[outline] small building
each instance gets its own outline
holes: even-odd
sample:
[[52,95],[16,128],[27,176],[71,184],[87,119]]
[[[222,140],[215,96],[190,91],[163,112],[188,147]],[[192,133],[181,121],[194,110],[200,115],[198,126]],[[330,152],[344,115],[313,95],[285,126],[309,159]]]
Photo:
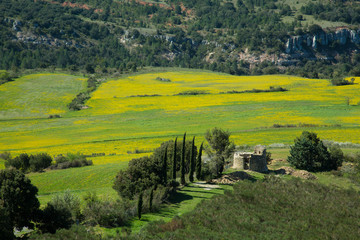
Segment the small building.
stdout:
[[254,150],[254,152],[235,152],[234,156],[233,167],[233,168],[241,170],[250,170],[260,172],[266,172],[268,171],[266,158],[266,150],[265,146],[259,145],[257,145]]

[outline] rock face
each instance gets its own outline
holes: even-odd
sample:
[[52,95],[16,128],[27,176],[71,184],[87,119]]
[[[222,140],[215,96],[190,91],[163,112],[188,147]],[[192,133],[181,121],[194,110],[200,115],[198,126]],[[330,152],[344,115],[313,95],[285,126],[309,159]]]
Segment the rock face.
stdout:
[[319,45],[323,46],[327,46],[334,42],[338,41],[340,45],[345,45],[349,43],[360,44],[360,30],[353,30],[342,28],[334,32],[327,33],[323,31],[317,33],[313,35],[308,34],[297,36],[292,36],[287,40],[286,45],[285,52],[289,54],[294,53],[299,51],[303,51],[304,47],[305,46],[309,47],[313,49],[317,49]]

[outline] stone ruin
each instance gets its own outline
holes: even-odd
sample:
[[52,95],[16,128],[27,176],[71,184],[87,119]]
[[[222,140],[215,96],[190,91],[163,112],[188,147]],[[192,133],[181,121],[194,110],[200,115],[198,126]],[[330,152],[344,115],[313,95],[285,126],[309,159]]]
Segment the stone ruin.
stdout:
[[268,171],[266,158],[266,150],[265,146],[259,145],[257,145],[254,150],[254,152],[235,152],[234,156],[233,165],[232,169],[233,168],[241,170],[250,170],[260,172],[266,172]]

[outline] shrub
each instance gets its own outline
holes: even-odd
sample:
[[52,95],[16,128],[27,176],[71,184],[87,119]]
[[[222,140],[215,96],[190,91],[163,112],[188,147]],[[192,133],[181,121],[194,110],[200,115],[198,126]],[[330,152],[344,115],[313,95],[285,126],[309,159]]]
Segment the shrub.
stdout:
[[136,207],[134,203],[129,201],[125,199],[114,201],[103,201],[98,198],[95,193],[89,193],[84,197],[85,205],[83,211],[84,219],[84,223],[92,226],[99,225],[105,227],[116,227],[123,226],[129,218],[135,216],[136,212]]
[[39,229],[43,232],[55,233],[57,229],[64,228],[69,229],[73,223],[72,217],[71,213],[67,207],[60,205],[55,206],[51,203],[48,203],[44,210],[42,212],[41,217],[41,221],[39,227]]
[[31,235],[29,239],[32,240],[50,240],[67,239],[88,240],[97,240],[102,239],[98,235],[91,232],[83,226],[81,225],[71,225],[73,226],[69,229],[62,229],[58,230],[55,234],[45,233],[47,234],[35,234]]
[[354,78],[351,78],[351,80],[347,80],[343,78],[335,78],[331,79],[331,84],[335,86],[351,85],[353,85],[355,80]]
[[30,170],[36,172],[36,171],[40,171],[50,166],[52,162],[52,160],[51,156],[46,153],[42,153],[35,155],[31,155],[30,158]]
[[71,217],[73,222],[78,222],[82,220],[82,215],[80,209],[80,199],[69,191],[65,191],[63,194],[53,197],[50,203],[57,209],[66,209],[71,213]]
[[6,71],[1,70],[0,73],[0,85],[4,83],[8,82],[12,80],[9,73]]
[[75,167],[80,167],[93,165],[93,164],[92,160],[87,160],[85,155],[79,153],[73,154],[75,153],[69,153],[65,156],[61,155],[59,155],[54,159],[56,163],[54,165],[50,166],[50,169],[54,170],[55,169],[63,169]]

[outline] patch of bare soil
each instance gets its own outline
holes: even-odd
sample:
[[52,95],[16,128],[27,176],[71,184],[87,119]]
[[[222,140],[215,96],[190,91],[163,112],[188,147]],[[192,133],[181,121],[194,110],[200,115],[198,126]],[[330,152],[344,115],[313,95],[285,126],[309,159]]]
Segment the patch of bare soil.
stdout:
[[215,179],[212,180],[212,183],[221,184],[232,184],[241,180],[250,179],[253,177],[247,173],[243,171],[238,171],[229,174],[223,175],[221,178]]
[[269,163],[269,165],[275,165],[279,163],[284,163],[288,161],[285,159],[274,159],[270,161],[272,162]]
[[293,176],[298,177],[304,179],[310,180],[314,180],[318,178],[317,177],[311,173],[307,171],[303,170],[296,170],[290,167],[282,167],[276,170],[275,171],[276,174],[284,174]]

